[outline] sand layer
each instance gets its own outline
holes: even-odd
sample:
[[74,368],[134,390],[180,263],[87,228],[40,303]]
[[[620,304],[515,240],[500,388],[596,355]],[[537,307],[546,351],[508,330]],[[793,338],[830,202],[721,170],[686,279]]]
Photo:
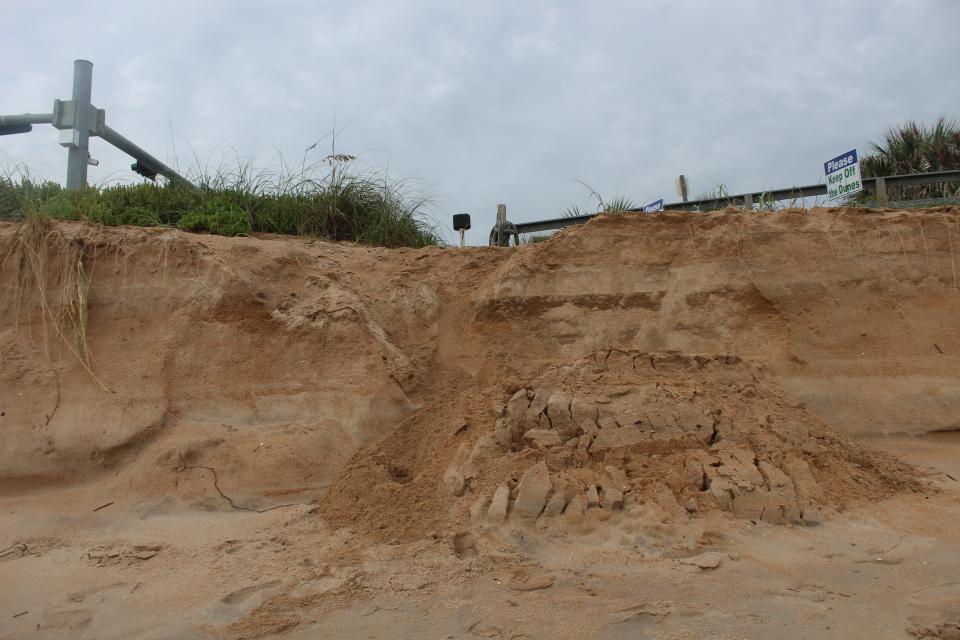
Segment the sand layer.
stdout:
[[[960,208],[913,211],[831,210],[604,216],[540,244],[517,248],[386,250],[287,237],[223,238],[158,229],[103,228],[77,223],[0,226],[0,497],[15,508],[0,540],[3,562],[26,563],[80,545],[85,564],[106,573],[171,562],[174,530],[156,524],[154,540],[119,536],[91,524],[80,539],[58,537],[53,514],[78,501],[98,518],[119,509],[127,519],[249,517],[269,522],[257,555],[274,545],[279,555],[250,560],[257,576],[273,572],[269,558],[280,562],[276,585],[228,597],[218,608],[248,602],[244,614],[203,608],[206,622],[190,624],[191,633],[247,637],[299,628],[307,611],[332,611],[380,589],[418,592],[427,583],[511,567],[520,590],[541,591],[530,545],[575,544],[630,553],[639,558],[692,556],[715,548],[725,527],[816,528],[889,500],[925,500],[936,493],[936,475],[878,450],[863,439],[950,433],[960,428],[960,305],[955,250],[960,238]],[[428,576],[411,565],[391,576],[355,571],[383,548],[435,559]],[[125,632],[58,622],[49,609],[36,637],[122,637]],[[223,534],[217,550],[192,561],[222,572],[233,554],[229,525],[208,525]],[[285,553],[304,544],[317,550],[309,566]],[[213,596],[197,586],[185,607]],[[920,630],[950,622],[923,619]],[[13,513],[34,513],[29,525]]]

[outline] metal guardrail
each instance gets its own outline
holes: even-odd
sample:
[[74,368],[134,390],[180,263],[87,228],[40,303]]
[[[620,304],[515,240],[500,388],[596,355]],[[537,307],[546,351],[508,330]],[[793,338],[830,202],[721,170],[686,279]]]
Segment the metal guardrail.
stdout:
[[66,185],[68,189],[79,189],[87,186],[87,170],[89,165],[100,164],[89,156],[89,140],[91,136],[101,138],[135,159],[131,169],[141,175],[152,180],[159,174],[164,176],[173,183],[186,188],[197,188],[190,181],[106,124],[106,110],[96,108],[91,103],[93,63],[85,60],[74,60],[74,68],[72,100],[55,100],[52,113],[8,115],[0,115],[0,135],[6,135],[31,132],[33,124],[50,124],[60,130],[60,144],[68,149]]
[[[678,210],[697,211],[734,206],[752,209],[755,203],[775,202],[787,200],[798,200],[827,194],[827,185],[820,184],[799,187],[748,193],[683,202],[677,202],[664,205],[664,210]],[[894,205],[887,202],[886,188],[902,186],[960,182],[960,170],[947,171],[896,175],[873,178],[864,178],[862,182],[866,193],[874,193],[885,207]],[[597,213],[570,217],[563,217],[531,222],[515,223],[516,231],[521,234],[559,229],[584,223],[601,214]],[[626,210],[636,212],[644,211],[641,207]],[[938,201],[930,200],[925,202],[929,206]]]

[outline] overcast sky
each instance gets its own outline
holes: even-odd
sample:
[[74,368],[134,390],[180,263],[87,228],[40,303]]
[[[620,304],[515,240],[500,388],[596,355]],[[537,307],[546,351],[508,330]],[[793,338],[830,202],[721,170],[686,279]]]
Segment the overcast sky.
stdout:
[[[336,1],[55,2],[40,0],[0,0],[0,114],[50,111],[53,98],[70,98],[73,59],[86,58],[94,63],[93,103],[107,110],[107,123],[160,158],[184,168],[229,165],[237,155],[272,170],[281,158],[298,167],[306,148],[338,125],[337,151],[360,156],[366,165],[414,180],[435,199],[434,214],[452,240],[450,214],[469,211],[474,221],[468,242],[485,244],[498,201],[506,203],[511,221],[526,221],[558,216],[569,205],[595,209],[581,180],[607,197],[623,193],[639,205],[661,197],[675,201],[674,177],[686,173],[693,196],[722,184],[732,192],[818,183],[824,161],[853,147],[863,149],[889,126],[911,118],[929,121],[940,115],[959,116],[960,0],[852,0],[775,2],[768,0],[672,0],[568,2]],[[32,134],[0,137],[0,161],[6,167],[25,162],[35,176],[64,180],[66,157],[51,126],[37,126]],[[102,163],[90,169],[90,182],[133,181],[128,157],[95,139],[90,150]],[[308,158],[313,163],[329,153],[329,137]]]

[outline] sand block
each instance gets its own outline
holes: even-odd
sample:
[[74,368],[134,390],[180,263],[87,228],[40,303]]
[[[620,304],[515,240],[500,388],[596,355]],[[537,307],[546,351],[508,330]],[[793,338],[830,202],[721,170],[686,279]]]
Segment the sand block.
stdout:
[[618,509],[622,508],[624,495],[622,490],[612,487],[611,488],[605,489],[602,503],[604,508],[609,509]]
[[712,418],[706,412],[695,406],[680,406],[674,417],[676,423],[685,431],[698,431],[704,428],[712,429],[714,422]]
[[561,444],[561,435],[556,431],[552,429],[534,428],[525,432],[523,436],[524,441],[536,448],[541,449],[552,446],[556,446]]
[[515,424],[519,423],[529,406],[530,402],[525,389],[521,389],[514,394],[508,402],[506,410],[506,417],[508,421]]
[[563,512],[566,502],[561,492],[555,492],[546,503],[543,516],[548,517],[559,517]]
[[774,491],[767,491],[762,489],[736,496],[732,502],[731,507],[734,514],[743,518],[775,524],[784,524],[790,522],[800,522],[800,513],[799,508],[792,494],[789,495]]
[[808,464],[803,458],[796,454],[788,454],[784,462],[784,467],[786,472],[794,482],[798,496],[803,502],[807,502],[813,499],[819,498],[822,494],[820,487],[813,475]]
[[568,523],[578,522],[582,517],[587,508],[586,498],[582,493],[570,500],[563,513],[563,520]]
[[681,563],[698,567],[704,570],[715,569],[722,565],[724,555],[718,552],[706,552],[692,557],[680,559]]
[[447,468],[443,475],[442,479],[444,487],[449,494],[455,496],[462,496],[465,490],[466,485],[466,481],[462,472],[455,465]]
[[582,484],[573,478],[565,472],[562,472],[552,479],[555,494],[559,494],[563,499],[564,505],[570,502],[574,497],[582,492]]
[[487,513],[487,522],[493,525],[500,525],[504,523],[506,519],[510,492],[509,487],[505,484],[500,484],[494,493],[489,507]]
[[663,486],[655,492],[653,496],[653,501],[659,506],[667,512],[667,514],[674,518],[682,518],[686,517],[687,513],[685,509],[679,505],[672,491],[667,486]]
[[540,424],[540,420],[541,416],[547,408],[548,401],[553,392],[550,390],[541,389],[536,391],[524,416],[525,424],[525,429],[534,427]]
[[761,472],[767,479],[768,487],[772,490],[790,487],[792,492],[793,484],[789,476],[777,467],[766,461],[761,461],[758,466]]
[[682,475],[682,479],[685,486],[698,488],[703,485],[704,469],[702,464],[697,460],[690,458],[685,459]]
[[619,431],[618,427],[612,426],[600,430],[589,447],[589,452],[594,453],[600,452],[615,447],[620,446]]
[[501,418],[496,421],[493,433],[493,440],[504,449],[510,449],[516,440],[517,436],[516,429],[511,426],[506,419]]
[[617,427],[609,425],[600,430],[589,449],[591,454],[602,452],[612,448],[627,447],[637,444],[645,439],[643,433],[636,425],[629,425],[625,427]]
[[745,446],[726,446],[717,449],[713,452],[721,463],[720,467],[716,467],[714,473],[718,476],[729,478],[736,486],[742,490],[748,491],[764,485],[764,479],[754,462],[755,453]]
[[599,507],[600,503],[599,495],[596,486],[591,484],[588,488],[585,495],[586,500],[587,504],[587,508],[595,508]]
[[547,411],[551,425],[560,435],[561,439],[565,440],[571,437],[578,435],[579,430],[571,415],[571,401],[569,397],[562,392],[558,391],[552,394],[548,400]]
[[552,490],[549,474],[545,463],[541,461],[525,471],[519,483],[517,494],[512,513],[516,518],[536,519],[544,509],[548,496]]
[[571,411],[575,425],[581,433],[592,434],[598,430],[596,422],[598,415],[598,409],[596,404],[575,397],[571,403]]
[[471,524],[476,525],[480,524],[487,509],[487,497],[481,495],[471,504],[470,511]]
[[629,482],[625,471],[618,467],[607,465],[604,469],[602,476],[602,481],[604,489],[610,488],[619,490],[622,492],[628,488]]
[[581,491],[592,484],[594,484],[599,480],[596,472],[589,468],[582,467],[573,468],[567,469],[565,473],[568,477],[580,484],[580,489]]

